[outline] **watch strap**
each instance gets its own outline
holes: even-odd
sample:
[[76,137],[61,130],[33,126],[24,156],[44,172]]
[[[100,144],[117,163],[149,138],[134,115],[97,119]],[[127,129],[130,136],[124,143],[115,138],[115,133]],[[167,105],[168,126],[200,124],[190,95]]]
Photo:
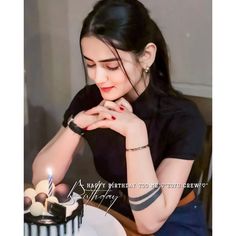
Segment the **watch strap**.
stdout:
[[74,132],[82,136],[84,135],[86,131],[78,126],[74,123],[74,119],[72,118],[71,118],[68,123],[69,128]]

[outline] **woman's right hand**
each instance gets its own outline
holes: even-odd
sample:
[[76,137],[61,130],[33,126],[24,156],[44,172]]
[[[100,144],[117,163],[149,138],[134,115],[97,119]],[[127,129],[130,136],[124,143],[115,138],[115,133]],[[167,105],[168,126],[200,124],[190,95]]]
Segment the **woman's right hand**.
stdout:
[[110,115],[104,112],[105,113],[101,112],[99,114],[95,114],[91,115],[87,114],[86,113],[85,111],[81,111],[74,117],[74,121],[76,124],[78,126],[83,129],[84,129],[94,123],[98,121],[106,119],[110,120],[112,119]]
[[122,106],[132,113],[132,106],[131,106],[128,101],[123,98],[121,98],[115,102],[105,101],[107,100],[102,100],[100,104],[97,106],[95,107],[101,107],[101,110],[100,108],[99,113],[91,115],[86,113],[86,111],[82,111],[77,114],[74,118],[74,121],[80,128],[85,129],[92,124],[102,120],[108,119],[106,120],[112,120],[112,116],[106,112],[101,111],[103,110],[102,107],[107,107],[112,110],[114,110],[121,113],[120,106]]

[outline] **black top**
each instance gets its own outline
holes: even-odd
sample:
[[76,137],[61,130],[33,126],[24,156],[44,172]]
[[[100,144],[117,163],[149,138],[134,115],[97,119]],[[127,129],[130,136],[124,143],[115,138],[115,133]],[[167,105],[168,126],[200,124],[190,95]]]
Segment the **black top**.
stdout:
[[[134,113],[145,122],[148,133],[150,149],[154,166],[156,170],[160,163],[163,159],[168,157],[182,159],[193,160],[197,159],[201,151],[205,135],[206,127],[202,117],[198,109],[194,103],[182,97],[164,96],[155,94],[153,89],[150,84],[146,89],[135,101],[131,103]],[[94,161],[97,172],[108,182],[127,183],[125,151],[125,138],[114,130],[100,128],[95,130],[87,132],[84,136],[91,148],[93,153]],[[80,111],[89,109],[99,104],[102,100],[100,92],[96,85],[90,85],[85,87],[77,93],[64,115],[63,127],[66,127],[69,117],[74,116]],[[197,183],[200,175],[200,170],[199,173],[194,173],[193,168],[189,177],[188,182]],[[185,189],[182,197],[192,190],[190,189]],[[128,191],[122,190],[126,193]]]

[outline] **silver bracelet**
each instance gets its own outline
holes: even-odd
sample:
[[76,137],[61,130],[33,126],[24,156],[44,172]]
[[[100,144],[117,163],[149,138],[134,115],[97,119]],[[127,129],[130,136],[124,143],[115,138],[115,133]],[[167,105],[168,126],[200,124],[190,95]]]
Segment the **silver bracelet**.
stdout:
[[150,146],[149,145],[149,144],[146,145],[134,148],[126,149],[126,151],[136,151],[144,149]]

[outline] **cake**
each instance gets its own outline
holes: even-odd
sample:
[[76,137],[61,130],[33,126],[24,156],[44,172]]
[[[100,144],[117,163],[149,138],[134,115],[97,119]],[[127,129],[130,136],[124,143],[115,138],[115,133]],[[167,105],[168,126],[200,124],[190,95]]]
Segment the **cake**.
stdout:
[[78,234],[80,227],[82,223],[83,211],[83,200],[79,194],[75,193],[69,194],[69,188],[67,185],[63,184],[56,186],[53,185],[51,196],[49,196],[48,191],[48,180],[43,180],[37,184],[35,189],[31,188],[26,189],[24,193],[24,236],[73,236]]

